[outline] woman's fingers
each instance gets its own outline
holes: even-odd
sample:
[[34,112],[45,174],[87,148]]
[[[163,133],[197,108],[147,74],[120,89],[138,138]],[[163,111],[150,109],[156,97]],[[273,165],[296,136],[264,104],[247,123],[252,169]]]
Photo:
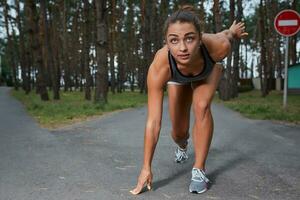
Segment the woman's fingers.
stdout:
[[132,193],[134,195],[136,195],[140,193],[144,187],[145,183],[146,185],[148,190],[151,190],[152,186],[152,175],[151,171],[143,170],[142,170],[138,180],[137,186],[132,190],[129,192]]
[[149,180],[146,181],[144,182],[139,182],[136,187],[137,188],[135,188],[129,192],[132,193],[134,195],[138,195],[142,190],[145,184],[145,183],[146,182],[147,182],[147,189],[150,190],[152,189],[152,182]]
[[149,178],[147,180],[147,189],[150,190],[152,189],[152,175],[150,174]]
[[149,182],[147,184],[147,189],[150,190],[152,189],[152,184],[153,183]]
[[249,35],[247,34],[249,33],[245,32],[246,26],[245,28],[245,23],[243,22],[238,22],[235,26],[235,30],[237,34],[237,35],[239,38],[243,38],[247,36]]
[[241,34],[242,39],[243,38],[249,35],[247,34],[249,33],[245,32]]
[[129,192],[132,193],[134,195],[136,195],[140,193],[142,189],[144,184],[142,184],[142,185],[138,183],[139,184],[135,187],[137,188],[135,188]]

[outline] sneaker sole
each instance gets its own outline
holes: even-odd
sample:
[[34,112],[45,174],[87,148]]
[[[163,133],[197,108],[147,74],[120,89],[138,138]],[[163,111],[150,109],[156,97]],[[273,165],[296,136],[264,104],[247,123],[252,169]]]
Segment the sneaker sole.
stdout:
[[189,189],[190,193],[195,193],[199,194],[203,193],[207,191],[207,188],[203,189],[205,190],[199,191],[194,191],[190,190]]
[[187,160],[187,159],[183,161],[176,161],[176,160],[173,162],[181,164],[186,162]]

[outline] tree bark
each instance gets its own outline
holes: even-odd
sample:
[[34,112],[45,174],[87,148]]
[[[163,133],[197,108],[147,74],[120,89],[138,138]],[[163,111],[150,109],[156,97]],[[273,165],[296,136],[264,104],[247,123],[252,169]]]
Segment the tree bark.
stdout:
[[199,2],[200,6],[200,11],[199,15],[200,23],[201,30],[202,32],[206,32],[205,17],[204,1],[205,0],[202,0]]
[[79,20],[80,8],[81,10],[80,4],[82,3],[77,3],[76,6],[76,10],[73,17],[72,22],[72,35],[70,35],[70,42],[71,40],[70,47],[70,54],[69,52],[70,58],[70,69],[72,69],[72,74],[74,74],[74,78],[73,79],[75,89],[76,91],[79,87],[80,75],[80,52],[79,54],[80,46],[80,39],[79,35],[80,32],[78,20]]
[[[231,68],[231,56],[232,58],[231,52],[227,57],[227,65],[221,78],[218,89],[219,91],[219,98],[225,101],[229,100],[230,98],[230,88]],[[219,0],[214,0],[214,4],[213,9],[215,20],[214,18],[216,32],[222,31],[221,30],[222,26],[221,21],[221,17],[219,5]],[[233,0],[231,0],[230,3],[230,24],[233,20],[234,16],[234,7]]]
[[115,63],[114,65],[115,59],[115,51],[116,33],[116,7],[116,0],[111,0],[111,14],[110,16],[111,20],[110,35],[110,41],[109,45],[110,49],[109,51],[110,57],[110,73],[111,77],[110,78],[110,82],[111,90],[114,95],[115,91],[115,85],[116,87],[115,78]]
[[97,59],[96,80],[95,97],[94,99],[95,103],[107,103],[108,84],[107,65],[107,47],[108,49],[107,42],[108,34],[107,15],[106,0],[99,1],[95,0],[96,6],[97,37],[96,50]]
[[268,79],[267,68],[266,54],[265,35],[265,26],[264,17],[265,19],[264,10],[264,5],[263,0],[260,0],[260,5],[259,9],[260,13],[259,17],[260,37],[261,52],[260,63],[260,71],[261,87],[262,97],[264,97],[268,95]]
[[53,93],[53,99],[58,100],[60,99],[59,88],[59,86],[56,80],[57,80],[57,75],[54,63],[53,52],[52,47],[50,43],[49,27],[48,22],[47,15],[46,4],[45,0],[40,0],[41,14],[41,18],[43,22],[43,27],[42,25],[41,30],[43,30],[44,36],[44,49],[43,47],[44,55],[44,59],[45,67],[46,65],[49,69],[51,78],[51,82]]
[[70,69],[69,51],[70,49],[68,47],[68,38],[69,40],[67,29],[68,20],[67,19],[67,9],[68,11],[67,4],[67,0],[60,0],[59,4],[60,6],[62,29],[62,33],[61,37],[62,43],[62,51],[63,71],[64,87],[64,91],[72,90],[71,89],[71,81],[70,76],[71,78]]
[[24,26],[22,26],[20,11],[20,4],[19,0],[15,0],[16,12],[17,12],[16,19],[17,25],[19,32],[19,45],[20,59],[21,71],[22,83],[22,87],[26,94],[28,94],[29,93],[31,89],[30,86],[30,77],[27,75],[30,73],[28,73],[30,66],[29,68],[28,58],[26,52],[25,45],[24,30]]
[[[125,51],[121,50],[126,46],[126,41],[124,41],[124,37],[125,33],[122,31],[124,23],[124,21],[121,21],[121,22],[117,24],[117,32],[118,34],[116,35],[117,39],[116,47],[117,65],[118,66],[117,69],[117,92],[120,93],[123,91],[123,85],[125,77]],[[120,1],[118,1],[119,4],[117,12],[117,15],[119,19],[125,19],[124,12],[123,12],[126,8],[124,3]]]
[[215,26],[215,30],[216,32],[220,32],[222,29],[221,15],[220,10],[220,4],[219,0],[214,0],[213,8],[214,18]]
[[[233,45],[233,72],[231,88],[231,97],[233,98],[238,97],[238,91],[239,73],[239,60],[240,56],[239,52],[240,44],[240,40],[234,40]],[[242,7],[242,0],[237,0],[237,8],[238,6],[236,21],[237,19],[237,22],[241,21],[242,17],[243,8]]]
[[162,30],[163,30],[164,25],[166,18],[167,20],[169,9],[169,1],[167,0],[161,0],[161,3],[159,9],[160,9],[159,16],[159,23],[158,23],[160,28],[159,35],[160,44],[161,48],[164,44],[165,35],[164,34]]
[[[61,71],[62,56],[61,57],[62,53],[61,50],[62,50],[61,46],[60,35],[60,13],[58,8],[59,4],[56,2],[53,6],[49,6],[48,8],[49,12],[49,21],[50,27],[49,31],[51,36],[50,39],[50,45],[52,50],[52,54],[53,60],[49,62],[53,62],[52,68],[53,67],[50,71],[51,75],[52,83],[53,88],[55,88],[54,90],[57,88],[58,91],[60,91]],[[56,96],[57,99],[57,94],[53,95]]]
[[33,0],[25,0],[25,2],[24,6],[26,10],[26,13],[29,26],[28,32],[30,40],[31,46],[31,48],[33,52],[33,64],[34,68],[38,70],[37,75],[37,92],[40,94],[41,100],[45,101],[49,100],[48,92],[46,86],[44,68],[43,61],[41,53],[41,48],[39,34],[38,19],[35,1]]
[[91,94],[92,78],[90,70],[89,60],[90,62],[89,53],[90,48],[89,33],[89,10],[89,4],[88,0],[84,0],[83,17],[84,15],[84,24],[83,41],[83,51],[82,51],[84,67],[85,83],[85,99],[87,100],[91,100]]
[[141,3],[142,24],[142,38],[143,60],[142,73],[143,77],[140,90],[140,93],[146,93],[147,91],[147,75],[150,62],[152,56],[151,47],[151,41],[150,39],[152,38],[150,34],[151,33],[149,24],[150,25],[151,23],[150,18],[150,13],[152,13],[151,9],[152,7],[149,1],[142,0]]
[[[293,65],[294,64],[297,62],[297,51],[296,47],[297,41],[297,35],[299,34],[297,34],[295,35],[291,37],[290,36],[289,52],[290,56],[289,54],[290,59],[289,60],[289,64]],[[292,5],[292,9],[296,11],[297,9],[297,2],[300,0],[293,0]]]
[[9,31],[9,16],[8,14],[9,10],[9,6],[7,3],[7,1],[4,1],[3,9],[4,15],[4,19],[5,27],[7,38],[7,49],[9,58],[7,59],[9,67],[11,67],[13,74],[12,72],[13,83],[15,90],[18,90],[19,86],[17,76],[17,70],[15,60],[15,56],[13,48],[13,42],[12,37]]

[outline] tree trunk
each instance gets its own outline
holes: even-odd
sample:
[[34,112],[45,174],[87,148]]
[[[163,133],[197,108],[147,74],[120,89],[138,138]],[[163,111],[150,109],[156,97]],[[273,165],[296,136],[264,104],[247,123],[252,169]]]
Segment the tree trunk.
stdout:
[[70,58],[70,69],[72,69],[72,74],[74,74],[74,78],[73,79],[75,89],[76,91],[79,87],[80,71],[80,52],[79,54],[80,46],[80,31],[78,23],[80,10],[81,9],[80,4],[82,3],[77,3],[76,6],[76,10],[72,20],[72,34],[70,37],[71,42],[70,45],[70,54],[69,52]]
[[115,91],[115,84],[116,86],[115,79],[115,68],[114,64],[115,60],[115,51],[116,33],[116,13],[115,9],[116,5],[116,0],[112,0],[111,3],[111,18],[112,24],[111,22],[110,38],[110,42],[109,44],[110,48],[109,53],[110,51],[110,76],[111,74],[110,82],[111,90],[114,95]]
[[40,95],[41,99],[41,100],[45,101],[49,100],[49,98],[46,86],[44,68],[43,61],[41,53],[41,47],[39,38],[39,34],[38,19],[35,1],[33,0],[25,0],[25,4],[24,6],[26,10],[27,17],[29,26],[28,31],[29,36],[31,45],[31,48],[33,52],[33,64],[34,68],[38,70],[37,77],[37,90]]
[[[297,50],[296,52],[297,36],[299,34],[297,34],[295,35],[291,37],[290,36],[289,53],[290,54],[289,57],[290,58],[288,63],[291,64],[295,64],[297,61]],[[296,11],[297,9],[297,2],[299,2],[299,0],[293,0],[292,5],[292,9]]]
[[151,35],[153,39],[151,42],[151,47],[152,45],[151,51],[151,55],[155,52],[161,48],[161,44],[160,41],[162,36],[161,32],[161,28],[159,25],[158,20],[159,22],[159,17],[163,17],[162,16],[158,16],[157,1],[151,1],[151,11],[150,28],[150,35]]
[[52,85],[53,93],[53,99],[58,100],[60,99],[59,90],[59,86],[57,82],[56,71],[54,63],[53,52],[52,47],[50,43],[49,28],[47,16],[46,4],[45,0],[40,0],[41,14],[41,18],[43,22],[43,26],[41,28],[44,34],[44,49],[43,47],[44,53],[44,60],[45,66],[48,66],[50,72]]
[[[58,92],[60,91],[60,87],[61,73],[60,68],[62,58],[61,57],[61,50],[62,50],[61,46],[59,28],[60,17],[59,8],[58,10],[59,5],[60,4],[56,3],[52,7],[48,6],[49,12],[49,21],[50,27],[49,31],[51,35],[50,39],[50,47],[52,50],[52,56],[53,60],[51,61],[52,65],[52,69],[50,70],[52,82],[53,90],[58,90]],[[60,95],[58,94],[54,94],[55,99]]]
[[20,9],[20,5],[19,0],[15,0],[16,11],[17,13],[16,20],[19,32],[19,45],[20,59],[21,71],[22,83],[22,87],[26,94],[28,94],[30,91],[30,85],[29,80],[30,82],[30,77],[28,77],[29,66],[28,62],[28,58],[26,54],[25,43],[24,32],[24,28],[22,25],[21,20]]
[[60,0],[59,4],[60,6],[62,29],[62,33],[61,37],[62,43],[62,54],[63,68],[64,87],[64,91],[72,90],[71,89],[71,82],[70,75],[71,77],[70,70],[70,64],[69,55],[68,40],[67,23],[68,25],[67,14],[67,0]]
[[84,67],[85,83],[85,99],[87,100],[91,100],[91,93],[92,79],[90,69],[89,60],[90,62],[89,55],[90,46],[89,41],[89,17],[89,4],[88,0],[84,0],[84,5],[83,12],[85,22],[84,24],[83,43],[83,52],[82,50]]
[[12,73],[13,79],[13,83],[15,90],[18,90],[19,85],[18,83],[17,74],[17,70],[15,60],[15,56],[13,48],[13,44],[12,37],[9,31],[9,14],[8,16],[9,7],[6,0],[5,2],[4,0],[4,6],[3,4],[4,10],[4,19],[5,27],[7,38],[7,49],[9,58],[7,59],[9,67],[11,67],[13,74]]
[[151,20],[150,22],[151,17],[150,14],[152,13],[151,9],[152,7],[150,2],[149,4],[149,1],[142,0],[141,3],[142,23],[142,38],[143,60],[144,62],[142,67],[142,71],[143,77],[140,90],[140,93],[146,93],[147,91],[147,75],[150,62],[152,56],[151,47],[151,38],[152,38],[150,34],[151,33],[149,24],[151,24]]
[[[267,18],[266,23],[265,29],[266,39],[265,43],[267,52],[266,53],[266,73],[268,81],[267,82],[267,90],[269,91],[273,89],[273,84],[272,84],[274,76],[274,72],[275,60],[274,55],[275,57],[275,33],[273,28],[270,28],[277,13],[275,13],[275,10],[271,9],[267,9],[267,6],[264,6],[264,13]],[[265,5],[271,5],[272,7],[272,1],[274,0],[265,0]]]
[[[234,98],[238,96],[238,90],[239,72],[239,63],[240,53],[239,55],[240,40],[234,40],[233,45],[233,72],[231,88],[231,97]],[[242,17],[243,8],[242,7],[242,0],[237,0],[237,8],[238,6],[236,21],[237,19],[237,22],[241,21]]]
[[215,26],[215,30],[216,32],[220,32],[222,29],[221,13],[220,12],[220,4],[219,0],[214,0],[213,8],[214,18]]
[[264,7],[263,0],[260,0],[260,8],[259,6],[260,14],[259,18],[260,34],[261,53],[260,61],[261,69],[260,69],[261,87],[262,97],[264,97],[268,95],[268,76],[266,68],[267,68],[266,53],[265,36],[265,32],[264,17],[265,19],[264,11]]
[[107,42],[108,33],[107,28],[108,30],[107,23],[107,15],[106,0],[98,1],[96,0],[95,3],[96,3],[96,7],[97,37],[96,50],[97,60],[96,81],[95,96],[94,101],[97,103],[107,103],[108,84],[107,65]]
[[[230,98],[230,89],[231,69],[231,56],[232,58],[231,52],[227,57],[227,65],[221,78],[218,89],[219,91],[219,98],[225,101],[229,100]],[[219,6],[219,0],[214,0],[214,4],[213,8],[215,20],[215,28],[217,32],[221,31],[221,25],[222,27],[221,20],[221,16]],[[234,5],[233,0],[231,0],[230,3],[230,24],[233,20],[234,16]]]
[[167,20],[169,9],[169,1],[167,0],[161,0],[161,3],[159,8],[160,10],[158,20],[159,18],[159,23],[158,23],[160,28],[159,35],[160,46],[162,47],[164,44],[164,39],[165,37],[163,32],[162,31],[166,18]]
[[[117,73],[117,92],[120,93],[123,91],[123,85],[125,77],[125,51],[123,51],[124,46],[126,46],[126,41],[124,41],[124,34],[122,30],[123,28],[123,23],[118,23],[117,28],[117,41],[116,45],[117,65],[118,66]],[[126,9],[126,5],[123,2],[119,1],[117,2],[119,2],[118,16],[119,19],[123,19],[125,18],[124,13],[123,11]]]

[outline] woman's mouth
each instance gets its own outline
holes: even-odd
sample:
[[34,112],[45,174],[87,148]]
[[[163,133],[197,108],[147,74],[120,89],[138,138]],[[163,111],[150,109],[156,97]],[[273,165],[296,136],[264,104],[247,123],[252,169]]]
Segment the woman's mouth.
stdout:
[[185,60],[189,58],[189,54],[181,54],[177,56],[179,57],[179,58],[183,60]]

